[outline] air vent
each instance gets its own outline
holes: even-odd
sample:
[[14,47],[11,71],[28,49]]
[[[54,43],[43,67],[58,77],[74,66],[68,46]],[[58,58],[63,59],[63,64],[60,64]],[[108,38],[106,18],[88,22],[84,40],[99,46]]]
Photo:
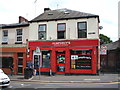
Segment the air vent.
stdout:
[[69,12],[65,11],[64,14],[69,14]]

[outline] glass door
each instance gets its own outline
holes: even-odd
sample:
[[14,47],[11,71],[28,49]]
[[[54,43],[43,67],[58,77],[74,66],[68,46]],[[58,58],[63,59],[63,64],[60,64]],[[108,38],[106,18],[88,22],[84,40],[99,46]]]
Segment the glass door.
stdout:
[[56,51],[56,55],[57,65],[57,73],[65,73],[65,51]]
[[18,53],[18,74],[22,74],[23,70],[23,53]]
[[38,69],[40,62],[40,55],[34,55],[34,69]]

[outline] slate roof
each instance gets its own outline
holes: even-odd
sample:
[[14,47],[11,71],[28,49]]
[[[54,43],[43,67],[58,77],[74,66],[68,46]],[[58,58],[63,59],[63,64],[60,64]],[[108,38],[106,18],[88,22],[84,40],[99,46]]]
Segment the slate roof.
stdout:
[[107,50],[116,50],[114,49],[120,48],[120,40],[107,44]]
[[11,28],[22,27],[29,26],[29,23],[27,22],[23,22],[21,23],[8,24],[0,24],[0,28],[4,29],[7,28]]
[[46,11],[38,16],[29,22],[33,22],[48,21],[60,20],[75,19],[84,18],[97,17],[99,22],[101,22],[99,20],[99,16],[97,15],[92,14],[88,13],[86,13],[78,11],[68,9],[64,8],[65,9],[59,9]]
[[101,47],[103,46],[107,46],[107,50],[114,50],[118,48],[120,48],[120,40],[114,42],[112,42],[108,44],[102,44]]

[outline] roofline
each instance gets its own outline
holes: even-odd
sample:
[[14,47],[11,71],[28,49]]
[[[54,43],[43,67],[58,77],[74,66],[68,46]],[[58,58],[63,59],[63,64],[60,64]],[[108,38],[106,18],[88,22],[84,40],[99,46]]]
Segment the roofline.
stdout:
[[37,20],[33,21],[35,20],[28,21],[31,23],[34,22],[38,22],[51,21],[63,20],[74,19],[89,18],[98,18],[98,22],[100,23],[100,20],[98,15],[93,15],[95,16],[89,16],[77,17],[67,18],[63,18],[53,19],[49,19]]
[[3,29],[10,28],[23,27],[29,26],[29,23],[25,24],[20,24],[22,25],[18,24],[19,25],[15,24],[7,25],[3,25],[1,28]]

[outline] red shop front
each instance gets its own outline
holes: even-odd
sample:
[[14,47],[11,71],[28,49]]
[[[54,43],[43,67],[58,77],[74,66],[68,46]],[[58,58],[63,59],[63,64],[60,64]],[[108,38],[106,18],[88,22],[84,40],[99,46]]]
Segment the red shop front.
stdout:
[[[41,74],[48,74],[50,73],[55,74],[59,74],[59,73],[67,75],[76,74],[96,74],[99,67],[99,51],[98,53],[99,40],[62,40],[60,41],[31,41],[28,43],[29,47],[29,53],[27,62],[32,62],[34,64],[34,68],[41,72]],[[37,51],[36,48],[39,48],[40,50],[40,54],[35,51]]]

